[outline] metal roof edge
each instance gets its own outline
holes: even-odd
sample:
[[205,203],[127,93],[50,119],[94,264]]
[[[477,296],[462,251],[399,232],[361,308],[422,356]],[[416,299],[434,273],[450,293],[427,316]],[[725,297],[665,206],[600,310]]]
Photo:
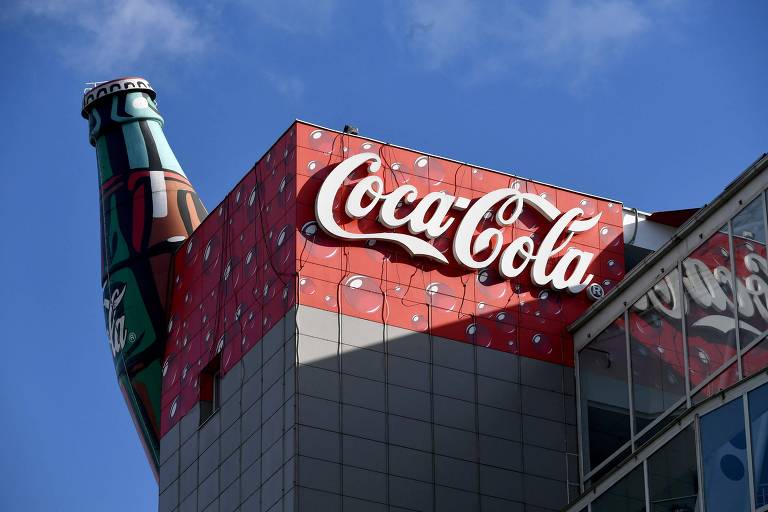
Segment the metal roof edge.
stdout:
[[643,210],[629,206],[626,205],[622,203],[622,207],[625,212],[633,212],[631,213],[638,212],[636,213],[645,217],[649,217],[653,213],[651,212],[647,212]]

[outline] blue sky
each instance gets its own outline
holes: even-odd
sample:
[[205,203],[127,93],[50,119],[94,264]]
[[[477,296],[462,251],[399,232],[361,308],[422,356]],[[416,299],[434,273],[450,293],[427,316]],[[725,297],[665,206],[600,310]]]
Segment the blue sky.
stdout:
[[0,147],[0,218],[5,232],[1,250],[0,323],[6,364],[0,374],[1,510],[47,511],[155,510],[157,489],[116,383],[103,325],[99,279],[98,201],[95,156],[79,113],[83,83],[137,73],[146,76],[158,91],[167,134],[180,162],[208,207],[215,205],[295,117],[339,129],[346,123],[357,125],[363,135],[619,200],[646,211],[696,207],[707,202],[768,147],[767,2],[661,1],[605,0],[471,3],[465,0],[402,2],[345,2],[335,0],[263,1],[258,8],[243,0],[219,2],[62,0],[6,3],[0,17],[0,57],[4,63]]

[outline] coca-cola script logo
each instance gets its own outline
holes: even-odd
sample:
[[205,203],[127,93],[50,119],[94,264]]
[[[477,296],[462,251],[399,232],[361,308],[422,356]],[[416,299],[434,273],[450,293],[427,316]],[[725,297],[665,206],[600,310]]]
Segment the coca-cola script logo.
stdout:
[[[575,248],[565,249],[575,233],[586,232],[596,226],[602,214],[583,220],[584,211],[578,207],[562,212],[543,197],[513,188],[504,188],[492,191],[474,201],[442,192],[430,192],[419,200],[417,188],[406,183],[386,194],[382,177],[378,174],[381,169],[381,157],[374,153],[363,153],[349,158],[338,164],[323,182],[315,201],[315,215],[321,228],[331,236],[345,240],[379,240],[397,244],[413,256],[422,256],[447,265],[448,259],[430,241],[444,234],[454,222],[458,223],[452,242],[452,254],[458,264],[470,270],[484,269],[495,263],[504,278],[513,278],[529,268],[533,284],[574,292],[582,291],[594,277],[586,272],[595,255]],[[346,231],[335,220],[333,214],[334,199],[348,177],[358,168],[368,162],[368,174],[353,187],[344,206],[346,216],[359,220],[378,208],[377,222],[389,229],[406,227],[410,234],[389,232],[357,233]],[[531,236],[519,236],[504,247],[503,228],[515,224],[526,206],[533,208],[553,225],[537,245]],[[492,210],[497,227],[488,227],[475,236],[478,227]],[[402,205],[414,205],[409,213],[398,217],[398,208]],[[552,269],[547,270],[549,259],[561,254]],[[452,210],[465,213],[460,219],[448,215]]]
[[112,352],[113,358],[124,348],[128,335],[125,325],[125,315],[123,311],[122,302],[127,287],[123,284],[122,288],[117,288],[113,289],[111,295],[103,301],[107,316],[108,341]]

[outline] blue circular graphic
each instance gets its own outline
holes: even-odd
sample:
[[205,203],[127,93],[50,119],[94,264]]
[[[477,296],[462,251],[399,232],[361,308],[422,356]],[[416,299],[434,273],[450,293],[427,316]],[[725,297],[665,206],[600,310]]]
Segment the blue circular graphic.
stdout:
[[733,481],[739,481],[744,477],[745,471],[744,465],[740,459],[734,455],[728,454],[721,457],[720,464],[721,470],[727,478]]

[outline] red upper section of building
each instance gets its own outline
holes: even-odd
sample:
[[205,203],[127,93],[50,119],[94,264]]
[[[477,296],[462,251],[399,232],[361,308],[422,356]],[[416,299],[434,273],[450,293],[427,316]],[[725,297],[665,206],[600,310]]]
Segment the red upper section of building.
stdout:
[[[444,234],[429,242],[447,258],[448,265],[410,254],[397,245],[383,240],[345,241],[328,236],[317,222],[314,203],[324,179],[343,160],[361,153],[376,153],[383,163],[379,172],[387,193],[404,184],[415,186],[419,198],[430,192],[442,192],[473,201],[497,189],[510,188],[542,197],[562,211],[580,207],[585,219],[601,215],[595,227],[570,238],[565,249],[550,257],[546,269],[551,270],[570,247],[593,255],[587,273],[607,291],[624,275],[622,208],[621,204],[350,135],[296,122],[256,164],[176,253],[166,356],[163,369],[162,428],[163,434],[199,400],[198,375],[217,356],[224,374],[294,305],[301,304],[452,339],[565,365],[573,365],[573,344],[565,328],[591,304],[584,291],[575,294],[534,285],[528,270],[511,279],[501,277],[495,264],[472,271],[458,264],[450,249],[462,211],[451,210],[448,217],[456,219]],[[363,165],[347,178],[335,198],[332,213],[337,224],[350,233],[408,232],[406,228],[387,229],[376,220],[376,210],[359,219],[351,219],[344,209],[351,190],[368,172]],[[490,227],[502,229],[505,245],[525,235],[538,245],[553,224],[533,208],[526,207],[512,225],[501,227],[489,216],[476,227],[475,236]],[[400,217],[411,211],[418,201],[398,207]]]

